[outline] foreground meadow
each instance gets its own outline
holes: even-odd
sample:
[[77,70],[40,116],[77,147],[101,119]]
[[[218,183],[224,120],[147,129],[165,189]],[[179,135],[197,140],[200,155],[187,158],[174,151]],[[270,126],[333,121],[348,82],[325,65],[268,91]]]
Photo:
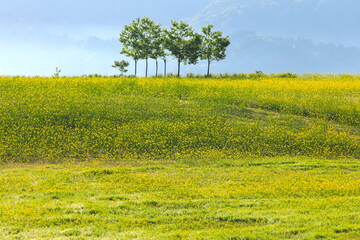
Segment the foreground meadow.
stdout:
[[46,165],[4,165],[0,171],[0,239],[167,239],[326,239],[360,239],[360,185],[358,160],[318,160],[303,158],[255,159],[204,161],[177,161],[142,163],[128,161],[111,165],[102,163]]
[[0,239],[225,239],[229,240],[250,239],[360,239],[360,173],[360,76],[320,76],[312,75],[299,78],[280,78],[265,76],[253,79],[137,78],[76,77],[72,78],[12,77],[0,77]]

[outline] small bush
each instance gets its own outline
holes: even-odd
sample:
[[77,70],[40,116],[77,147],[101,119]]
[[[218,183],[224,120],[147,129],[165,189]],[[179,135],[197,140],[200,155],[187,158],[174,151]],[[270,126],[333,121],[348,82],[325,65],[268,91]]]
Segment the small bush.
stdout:
[[178,76],[176,74],[172,73],[167,73],[167,76],[166,77],[171,78],[175,78]]
[[282,78],[297,78],[298,76],[297,74],[288,72],[286,73],[275,74],[275,77]]
[[196,77],[194,73],[187,73],[186,76],[188,78],[195,78]]

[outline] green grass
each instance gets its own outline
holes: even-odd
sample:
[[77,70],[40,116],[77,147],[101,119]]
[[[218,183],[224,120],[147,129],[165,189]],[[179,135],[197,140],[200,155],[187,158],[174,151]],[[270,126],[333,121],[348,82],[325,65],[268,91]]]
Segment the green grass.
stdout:
[[304,158],[264,158],[256,159],[205,161],[160,161],[143,163],[127,161],[111,165],[102,163],[46,165],[3,165],[0,174],[0,239],[228,239],[359,239],[360,235],[360,184],[358,160],[320,160]]
[[360,239],[360,233],[360,163],[360,77],[353,75],[332,76],[308,75],[286,78],[289,74],[269,76],[257,75],[253,79],[155,78],[113,78],[99,77],[53,78],[0,77],[0,239],[221,239],[229,240],[250,239]]

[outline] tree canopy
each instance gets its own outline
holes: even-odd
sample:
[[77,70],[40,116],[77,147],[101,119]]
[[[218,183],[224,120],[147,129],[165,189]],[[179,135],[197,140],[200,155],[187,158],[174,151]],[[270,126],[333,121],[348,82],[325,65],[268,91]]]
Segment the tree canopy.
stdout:
[[126,60],[122,60],[120,61],[115,61],[113,65],[112,66],[113,68],[117,68],[121,73],[121,75],[122,75],[128,71],[127,68],[129,66],[129,62],[125,61]]
[[186,64],[196,64],[200,55],[201,43],[201,38],[199,34],[194,33],[194,30],[189,25],[182,21],[179,22],[173,21],[171,23],[172,25],[169,30],[166,30],[165,48],[170,51],[172,56],[177,59],[178,65],[178,71],[177,76],[180,77],[180,65],[182,61]]
[[120,53],[133,59],[135,63],[135,75],[137,75],[137,64],[138,60],[146,60],[146,68],[145,75],[147,78],[148,72],[148,58],[156,60],[156,75],[158,75],[158,58],[164,60],[164,75],[166,75],[166,65],[167,61],[166,56],[170,55],[177,59],[177,66],[178,68],[177,75],[179,78],[181,71],[181,63],[186,64],[197,64],[199,60],[207,60],[208,64],[207,76],[210,76],[210,65],[212,61],[224,60],[226,56],[225,52],[230,43],[229,37],[223,37],[221,31],[212,31],[213,25],[209,25],[201,28],[201,34],[196,33],[193,28],[183,21],[171,21],[171,25],[169,29],[162,29],[160,24],[156,24],[153,20],[148,17],[134,19],[130,25],[126,25],[120,35],[119,41],[122,43],[123,47]]
[[203,60],[207,60],[208,64],[207,72],[207,76],[211,75],[210,74],[210,65],[213,60],[219,61],[225,59],[226,55],[225,53],[226,49],[230,44],[230,42],[229,37],[222,37],[223,33],[219,31],[212,31],[213,27],[213,25],[209,25],[201,28],[202,34],[203,32],[203,37],[201,50],[201,54],[200,58]]

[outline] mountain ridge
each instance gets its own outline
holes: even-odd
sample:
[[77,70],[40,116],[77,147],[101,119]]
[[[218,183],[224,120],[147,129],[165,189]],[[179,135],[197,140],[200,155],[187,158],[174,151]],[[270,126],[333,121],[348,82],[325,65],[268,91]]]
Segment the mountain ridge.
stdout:
[[360,37],[360,29],[355,27],[360,20],[360,2],[353,0],[345,0],[340,3],[334,0],[266,0],[215,0],[188,21],[199,27],[210,23],[222,29],[229,34],[238,30],[253,31],[262,34],[266,34],[284,37],[303,38],[309,38],[317,42],[333,42],[350,46],[355,45],[360,47],[360,43],[356,40]]

